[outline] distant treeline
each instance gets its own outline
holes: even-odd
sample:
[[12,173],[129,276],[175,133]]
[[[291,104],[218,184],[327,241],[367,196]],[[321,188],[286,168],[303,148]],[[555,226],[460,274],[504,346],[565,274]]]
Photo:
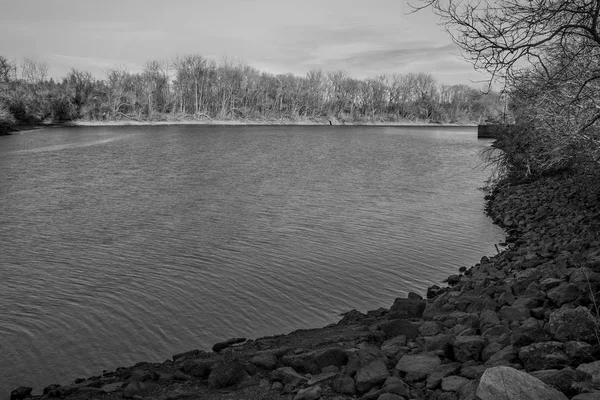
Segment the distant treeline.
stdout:
[[174,120],[179,119],[258,120],[318,118],[334,119],[343,122],[373,122],[412,121],[448,123],[475,123],[500,117],[503,111],[503,103],[497,93],[485,93],[466,85],[440,85],[430,74],[422,73],[383,75],[363,80],[353,79],[341,70],[332,71],[312,70],[303,77],[286,74],[276,75],[260,71],[244,63],[223,59],[219,65],[198,55],[189,55],[170,61],[147,61],[142,73],[133,73],[122,67],[115,67],[107,71],[104,79],[96,79],[90,72],[73,69],[59,82],[47,78],[47,64],[36,59],[26,58],[19,62],[11,62],[0,55],[0,123],[34,123],[79,120],[113,121],[118,120]]

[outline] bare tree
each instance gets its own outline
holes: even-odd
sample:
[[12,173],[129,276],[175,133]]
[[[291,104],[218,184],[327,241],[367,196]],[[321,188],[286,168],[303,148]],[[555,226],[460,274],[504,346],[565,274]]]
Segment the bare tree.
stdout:
[[475,0],[419,0],[418,8],[429,7],[441,17],[453,39],[462,49],[464,57],[471,62],[476,68],[490,73],[490,84],[495,81],[505,84],[513,102],[513,109],[519,122],[528,126],[526,134],[532,139],[521,146],[536,149],[523,164],[528,173],[541,172],[563,167],[585,155],[598,162],[600,158],[600,138],[598,123],[600,119],[600,99],[598,95],[600,76],[600,0],[498,0],[490,2]]
[[44,62],[37,59],[33,57],[25,57],[21,63],[21,79],[28,83],[33,84],[38,84],[43,82],[46,80],[48,69],[48,65]]

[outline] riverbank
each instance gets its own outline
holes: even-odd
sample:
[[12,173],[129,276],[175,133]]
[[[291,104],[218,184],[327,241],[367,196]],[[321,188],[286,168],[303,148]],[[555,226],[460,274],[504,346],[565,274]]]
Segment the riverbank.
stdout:
[[[430,287],[425,300],[413,292],[406,298],[397,299],[389,309],[380,309],[363,314],[357,311],[348,312],[339,322],[320,329],[303,330],[284,335],[222,343],[211,349],[199,349],[176,355],[162,363],[140,363],[62,386],[52,385],[44,388],[41,398],[64,397],[71,399],[95,398],[110,399],[130,398],[183,399],[346,399],[355,398],[388,400],[411,399],[475,399],[476,393],[483,399],[515,398],[546,399],[594,399],[600,396],[600,352],[598,329],[598,294],[600,288],[600,186],[598,176],[589,173],[563,174],[530,182],[500,186],[488,197],[487,211],[494,222],[507,229],[506,248],[494,256],[482,258],[479,264],[448,277],[448,288]],[[23,388],[13,394],[15,400],[27,397],[32,388]]]
[[55,127],[83,126],[88,127],[119,126],[170,126],[174,125],[231,126],[355,126],[410,127],[476,127],[477,124],[436,123],[417,121],[404,120],[400,121],[354,121],[323,118],[273,119],[251,120],[246,119],[230,120],[220,120],[208,118],[196,119],[188,119],[158,120],[142,120],[126,119],[115,121],[80,120],[57,123],[52,123],[33,125],[22,125],[0,126],[0,135],[10,135],[42,128]]

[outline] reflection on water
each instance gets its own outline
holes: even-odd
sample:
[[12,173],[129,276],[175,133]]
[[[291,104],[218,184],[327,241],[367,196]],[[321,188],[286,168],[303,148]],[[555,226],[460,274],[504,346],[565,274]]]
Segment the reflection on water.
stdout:
[[55,128],[0,139],[0,238],[3,248],[0,260],[0,309],[0,368],[6,381],[0,384],[0,397],[21,384],[40,388],[53,382],[68,383],[74,379],[143,360],[161,361],[180,351],[210,347],[214,342],[233,336],[255,337],[326,325],[339,319],[339,314],[354,308],[364,311],[391,305],[395,297],[414,291],[423,293],[426,287],[491,253],[502,232],[483,215],[483,195],[478,189],[487,173],[477,168],[476,153],[489,143],[477,141],[474,129],[303,127],[174,127]]

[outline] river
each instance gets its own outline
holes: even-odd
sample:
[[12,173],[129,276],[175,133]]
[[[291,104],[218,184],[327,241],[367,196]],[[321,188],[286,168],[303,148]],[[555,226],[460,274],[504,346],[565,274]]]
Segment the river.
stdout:
[[139,126],[123,127],[51,128],[0,138],[0,369],[0,398],[6,398],[17,386],[34,386],[34,394],[50,383],[68,384],[74,380],[142,361],[160,362],[177,353],[196,348],[208,350],[216,342],[232,337],[254,338],[337,322],[343,312],[354,308],[363,311],[390,306],[395,298],[413,291],[424,294],[426,288],[491,253],[504,234],[484,215],[483,184],[490,171],[483,170],[476,155],[491,142],[477,139],[475,128],[415,127],[307,127]]

